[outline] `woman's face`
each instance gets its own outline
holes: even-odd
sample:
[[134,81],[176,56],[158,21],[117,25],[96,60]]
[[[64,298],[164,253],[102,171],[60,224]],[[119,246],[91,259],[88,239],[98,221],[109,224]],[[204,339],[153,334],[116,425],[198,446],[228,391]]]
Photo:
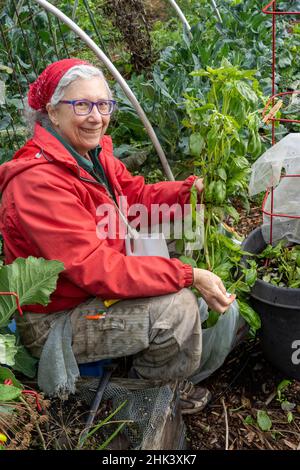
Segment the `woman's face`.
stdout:
[[[101,115],[95,105],[89,115],[76,115],[71,104],[59,103],[54,108],[48,103],[47,108],[48,114],[54,128],[79,154],[84,155],[90,150],[94,148],[98,145],[101,138],[105,133],[110,121],[110,115]],[[65,90],[62,100],[75,100],[86,99],[95,102],[102,99],[109,99],[108,91],[104,82],[100,77],[93,77],[89,79],[78,79],[71,83]]]

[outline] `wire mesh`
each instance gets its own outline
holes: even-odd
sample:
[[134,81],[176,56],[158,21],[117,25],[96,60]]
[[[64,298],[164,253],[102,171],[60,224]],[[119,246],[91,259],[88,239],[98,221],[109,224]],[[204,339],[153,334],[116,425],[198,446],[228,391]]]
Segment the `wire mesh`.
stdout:
[[[276,93],[276,61],[277,55],[276,50],[277,46],[276,27],[277,16],[293,15],[291,16],[300,15],[300,11],[286,10],[281,6],[281,2],[277,0],[271,0],[262,10],[264,14],[272,15],[272,96],[267,103],[263,112],[264,122],[272,122],[272,144],[276,144],[276,122],[300,124],[300,90],[287,91],[280,93]],[[299,219],[300,215],[280,214],[274,212],[274,186],[268,189],[263,202],[262,209],[263,214],[270,216],[270,244],[272,244],[273,238],[273,222],[274,217],[280,217],[292,219]],[[299,174],[287,174],[280,178],[300,178]],[[271,201],[271,208],[269,212],[265,208],[269,197]],[[275,116],[280,109],[281,114],[280,117]],[[291,3],[289,8],[292,8]]]
[[[165,424],[166,412],[168,416],[168,409],[174,414],[179,397],[172,389],[170,385],[164,385],[160,384],[156,386],[151,385],[146,381],[139,379],[139,385],[134,387],[135,380],[127,379],[123,380],[121,379],[116,384],[113,378],[106,388],[103,395],[103,399],[111,401],[113,410],[122,407],[114,418],[118,422],[125,422],[126,424],[122,432],[126,437],[130,449],[138,450],[143,449],[146,444],[156,432],[161,431]],[[89,405],[92,401],[99,381],[91,379],[78,384],[77,389],[78,395]],[[103,429],[105,438],[108,438],[113,432],[115,425],[111,427],[107,426]]]

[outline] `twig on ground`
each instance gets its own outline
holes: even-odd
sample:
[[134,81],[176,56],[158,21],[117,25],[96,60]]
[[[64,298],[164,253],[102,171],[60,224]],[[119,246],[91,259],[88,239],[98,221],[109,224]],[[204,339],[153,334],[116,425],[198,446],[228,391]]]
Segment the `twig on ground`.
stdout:
[[268,440],[269,439],[265,438],[264,441],[267,446],[269,449],[270,450],[276,450],[271,444]]
[[228,450],[229,442],[229,431],[228,420],[227,411],[225,403],[223,396],[221,400],[222,402],[224,411],[225,423],[226,434],[225,441],[225,450]]
[[237,440],[237,438],[234,438],[234,439],[229,448],[229,450],[234,450],[234,445]]
[[294,434],[299,437],[300,437],[300,433],[295,431],[284,429],[272,429],[273,432],[287,433]]
[[300,434],[300,429],[296,422],[295,418],[293,421],[294,426],[295,425],[299,432]]
[[268,406],[276,396],[277,394],[276,390],[275,392],[274,390],[269,396],[265,402],[265,405]]

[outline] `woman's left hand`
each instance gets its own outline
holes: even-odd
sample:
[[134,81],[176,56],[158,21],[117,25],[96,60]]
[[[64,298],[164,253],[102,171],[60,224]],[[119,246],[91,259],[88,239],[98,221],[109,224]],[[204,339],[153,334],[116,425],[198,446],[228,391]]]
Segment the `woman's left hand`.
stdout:
[[202,193],[204,189],[203,178],[197,178],[194,183],[194,185],[196,188],[198,194],[201,195],[201,193]]

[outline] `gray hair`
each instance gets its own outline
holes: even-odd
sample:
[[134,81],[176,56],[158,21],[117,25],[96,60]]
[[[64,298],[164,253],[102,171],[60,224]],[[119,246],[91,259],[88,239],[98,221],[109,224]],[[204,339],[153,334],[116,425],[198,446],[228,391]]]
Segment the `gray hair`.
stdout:
[[101,70],[93,66],[87,65],[76,65],[67,71],[65,75],[61,79],[58,84],[51,98],[50,103],[53,106],[57,105],[59,101],[63,98],[65,90],[71,83],[78,79],[89,79],[93,77],[98,77],[104,81],[107,91],[109,99],[112,99],[112,94],[107,82]]
[[[56,106],[63,97],[66,89],[71,83],[78,79],[89,79],[93,77],[99,77],[104,83],[108,94],[108,98],[112,99],[113,95],[106,80],[102,71],[94,66],[81,64],[83,65],[77,65],[69,69],[60,80],[51,98],[50,103],[53,107]],[[28,129],[31,135],[33,132],[35,123],[38,122],[44,127],[51,125],[51,122],[46,111],[37,111],[30,107],[28,103],[28,99],[26,99],[24,109],[24,115]]]

